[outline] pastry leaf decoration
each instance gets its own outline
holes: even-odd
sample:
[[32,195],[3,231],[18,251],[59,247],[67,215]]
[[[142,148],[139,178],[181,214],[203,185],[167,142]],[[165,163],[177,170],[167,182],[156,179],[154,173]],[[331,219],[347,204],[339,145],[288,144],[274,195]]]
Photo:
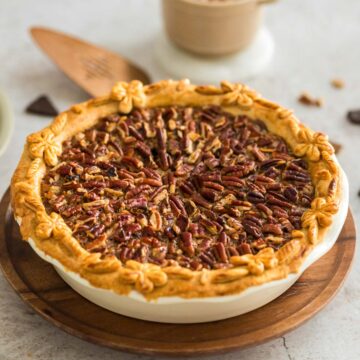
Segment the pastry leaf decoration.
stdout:
[[329,144],[327,136],[323,134],[318,132],[314,133],[306,129],[300,129],[297,136],[298,143],[295,147],[294,151],[295,155],[300,156],[307,156],[310,161],[318,162],[320,159],[323,151],[332,154],[334,151],[331,145]]
[[47,128],[40,132],[41,133],[36,133],[31,135],[27,137],[29,147],[29,151],[32,158],[39,158],[43,157],[46,164],[50,166],[55,166],[58,161],[58,157],[61,153],[62,148],[58,141],[55,140],[55,136],[53,132],[48,128]]
[[129,113],[132,109],[135,106],[139,107],[144,105],[146,97],[144,92],[143,85],[140,81],[134,80],[129,83],[123,82],[118,82],[113,88],[111,93],[111,97],[115,100],[119,100],[119,111],[123,113]]

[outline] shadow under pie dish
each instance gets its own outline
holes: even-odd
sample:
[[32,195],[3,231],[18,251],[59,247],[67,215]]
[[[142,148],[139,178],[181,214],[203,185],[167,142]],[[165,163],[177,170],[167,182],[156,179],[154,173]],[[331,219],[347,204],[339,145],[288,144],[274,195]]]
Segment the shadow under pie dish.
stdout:
[[289,110],[265,99],[244,85],[222,82],[220,87],[191,85],[187,80],[175,81],[168,80],[145,86],[137,81],[116,84],[110,95],[78,104],[56,117],[50,126],[28,137],[22,157],[11,183],[12,205],[22,235],[40,256],[52,264],[65,281],[83,296],[101,306],[121,314],[147,320],[184,323],[218,320],[241,314],[266,304],[288,289],[309,265],[327,252],[335,242],[345,220],[348,206],[348,188],[346,178],[336,160],[333,149],[324,134],[314,132],[301,124]]

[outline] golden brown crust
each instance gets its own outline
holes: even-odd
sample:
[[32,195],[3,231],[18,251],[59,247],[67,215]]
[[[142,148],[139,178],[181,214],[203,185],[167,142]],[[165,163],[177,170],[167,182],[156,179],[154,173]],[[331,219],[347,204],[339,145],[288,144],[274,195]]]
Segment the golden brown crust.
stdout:
[[[338,210],[338,204],[341,198],[339,168],[333,157],[334,150],[324,134],[314,132],[301,124],[289,110],[262,98],[259,94],[243,85],[222,82],[220,87],[191,85],[187,80],[176,81],[166,80],[144,87],[138,80],[127,83],[121,82],[115,85],[109,96],[93,99],[77,105],[59,115],[47,128],[28,136],[20,162],[13,176],[11,184],[12,204],[16,218],[19,222],[22,236],[26,240],[32,238],[38,249],[57,260],[67,269],[79,274],[94,286],[115,291],[120,294],[126,294],[135,289],[149,299],[165,296],[180,296],[186,298],[215,296],[239,293],[248,287],[287,277],[289,273],[297,271],[305,258],[316,244],[320,242],[332,222],[332,217]],[[98,119],[116,112],[129,113],[133,107],[149,107],[173,105],[209,105],[220,105],[227,111],[237,114],[245,114],[251,118],[263,120],[270,131],[284,138],[294,154],[309,161],[309,169],[315,189],[315,196],[310,209],[303,214],[302,221],[303,229],[292,231],[292,240],[286,244],[276,252],[270,248],[265,248],[255,255],[234,256],[230,259],[233,267],[225,269],[194,271],[177,266],[163,268],[152,264],[142,264],[132,260],[122,264],[116,257],[101,259],[99,253],[90,253],[80,246],[61,217],[55,213],[47,215],[40,194],[40,184],[46,170],[46,165],[53,166],[57,164],[64,140],[96,124]]]

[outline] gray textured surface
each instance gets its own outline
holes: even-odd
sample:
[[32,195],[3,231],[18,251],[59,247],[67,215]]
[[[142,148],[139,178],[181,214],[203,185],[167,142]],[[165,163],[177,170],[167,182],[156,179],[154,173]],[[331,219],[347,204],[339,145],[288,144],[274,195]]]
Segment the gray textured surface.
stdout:
[[[283,0],[268,10],[267,23],[274,35],[277,47],[274,61],[262,75],[248,83],[267,97],[294,109],[299,117],[313,128],[328,133],[333,140],[341,143],[345,146],[338,157],[349,177],[351,204],[358,223],[360,219],[360,200],[356,194],[360,186],[359,156],[360,150],[360,128],[347,123],[344,116],[349,108],[360,108],[360,0]],[[41,93],[48,93],[60,109],[65,109],[71,104],[85,99],[86,95],[61,74],[33,45],[27,33],[27,28],[34,24],[46,25],[73,33],[122,53],[147,68],[155,80],[166,76],[158,68],[152,56],[152,45],[160,27],[158,2],[154,0],[132,0],[82,1],[66,0],[55,2],[40,0],[36,2],[14,0],[1,2],[0,19],[0,85],[10,97],[15,115],[16,129],[10,147],[0,160],[0,194],[5,191],[21,151],[26,134],[41,128],[47,123],[46,119],[24,114],[23,110],[28,103]],[[341,359],[352,360],[360,359],[360,265],[356,260],[351,274],[343,288],[337,296],[322,312],[298,329],[281,338],[254,348],[222,356],[221,359],[265,359],[288,360],[312,359],[321,360]],[[0,359],[75,359],[79,360],[98,359],[150,359],[146,357],[125,354],[86,343],[63,332],[33,313],[14,293],[4,278],[0,274]],[[321,109],[303,107],[295,101],[298,95],[303,89],[325,98],[325,106]],[[329,84],[329,80],[337,76],[343,78],[348,86],[343,90],[335,90]],[[220,358],[215,356],[207,359]]]

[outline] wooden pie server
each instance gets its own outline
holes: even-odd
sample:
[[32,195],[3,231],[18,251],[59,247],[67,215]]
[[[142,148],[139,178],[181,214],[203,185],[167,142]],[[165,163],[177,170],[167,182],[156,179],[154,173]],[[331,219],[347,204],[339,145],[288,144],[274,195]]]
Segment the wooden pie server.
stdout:
[[68,77],[76,83],[87,92],[93,96],[101,96],[108,93],[117,81],[124,81],[139,80],[146,84],[150,82],[150,78],[146,72],[126,59],[105,49],[98,47],[62,33],[48,29],[39,27],[34,27],[29,30],[33,38],[40,47]]

